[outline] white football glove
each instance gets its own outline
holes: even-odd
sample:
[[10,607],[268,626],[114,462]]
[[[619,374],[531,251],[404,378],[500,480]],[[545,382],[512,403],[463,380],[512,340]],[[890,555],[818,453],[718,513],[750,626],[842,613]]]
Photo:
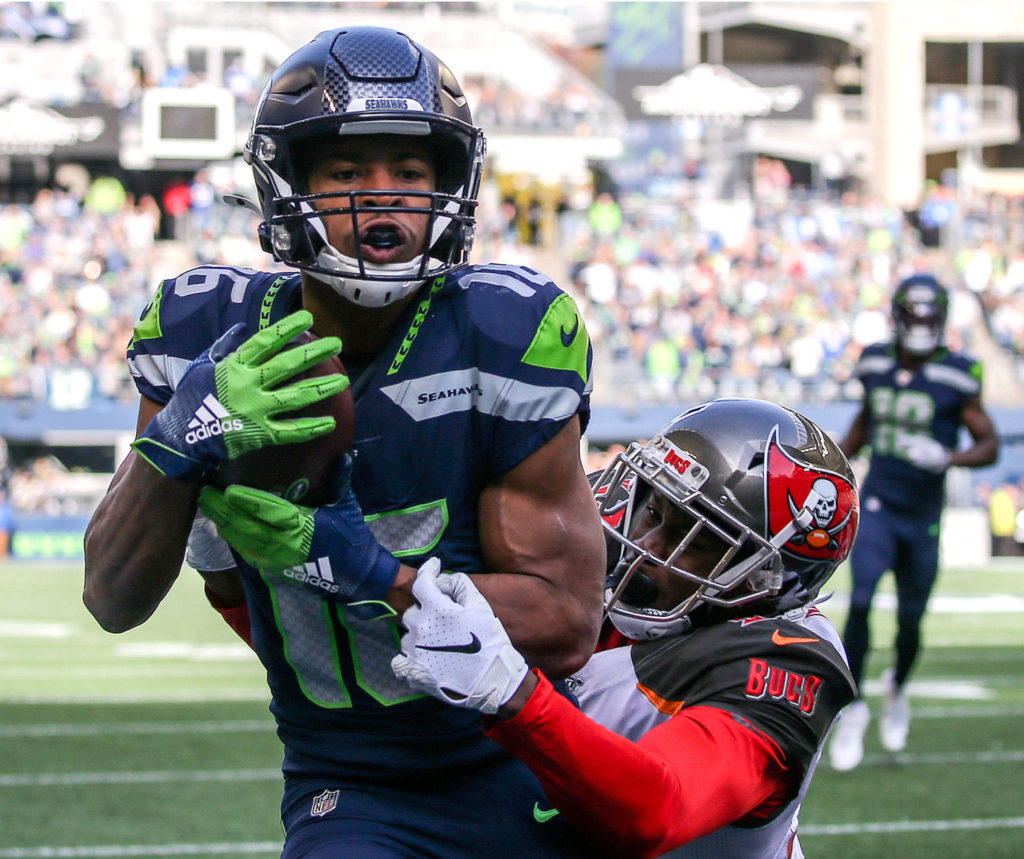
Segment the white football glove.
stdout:
[[901,446],[904,457],[913,465],[924,470],[937,474],[942,474],[948,468],[951,458],[951,453],[944,445],[932,438],[922,435],[911,435],[905,438]]
[[407,629],[401,640],[402,652],[391,660],[394,673],[414,688],[452,705],[493,715],[511,698],[528,673],[525,661],[511,643],[502,625],[469,577],[462,573],[441,574],[439,558],[430,558],[419,570],[411,592],[419,603],[406,610],[401,621]]

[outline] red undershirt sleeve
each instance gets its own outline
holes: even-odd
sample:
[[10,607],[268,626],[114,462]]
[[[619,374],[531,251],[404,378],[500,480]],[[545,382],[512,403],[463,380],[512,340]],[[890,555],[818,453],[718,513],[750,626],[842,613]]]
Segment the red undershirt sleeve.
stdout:
[[226,622],[242,640],[252,648],[251,623],[247,603],[244,602],[237,606],[229,606],[217,597],[207,586],[205,590],[206,596],[212,607],[218,611]]
[[724,710],[708,706],[688,707],[634,743],[589,719],[540,674],[540,683],[523,710],[509,721],[486,720],[487,735],[525,762],[541,782],[552,805],[592,843],[612,856],[654,857],[744,817],[769,813],[789,798],[794,788],[777,743]]

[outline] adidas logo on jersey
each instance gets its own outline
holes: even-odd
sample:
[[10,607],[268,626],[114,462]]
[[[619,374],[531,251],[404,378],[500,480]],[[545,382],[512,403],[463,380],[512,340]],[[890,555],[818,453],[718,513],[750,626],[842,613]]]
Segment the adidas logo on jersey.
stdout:
[[306,563],[283,569],[283,575],[297,582],[320,589],[330,594],[337,594],[341,591],[334,579],[329,557],[325,556]]
[[241,419],[233,418],[212,394],[208,394],[205,398],[188,425],[188,431],[185,436],[185,441],[190,445],[217,436],[242,429],[243,425]]

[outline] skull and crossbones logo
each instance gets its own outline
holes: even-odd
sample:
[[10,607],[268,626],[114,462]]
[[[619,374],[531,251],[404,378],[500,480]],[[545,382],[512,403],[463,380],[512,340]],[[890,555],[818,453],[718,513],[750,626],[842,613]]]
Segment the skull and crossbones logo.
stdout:
[[796,545],[806,544],[813,549],[823,549],[827,547],[831,552],[839,548],[835,536],[845,528],[854,512],[850,509],[844,518],[835,526],[829,527],[836,515],[838,508],[838,489],[832,481],[820,476],[813,483],[802,508],[798,508],[791,495],[787,492],[787,499],[792,516],[796,519],[801,509],[808,509],[812,515],[816,526],[794,536],[791,541]]

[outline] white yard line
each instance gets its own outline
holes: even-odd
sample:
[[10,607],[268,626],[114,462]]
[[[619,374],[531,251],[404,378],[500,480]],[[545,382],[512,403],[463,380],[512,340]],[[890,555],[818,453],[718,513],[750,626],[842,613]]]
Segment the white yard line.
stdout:
[[[1024,596],[1012,594],[982,594],[960,595],[948,592],[944,593],[940,592],[933,595],[928,604],[928,612],[934,614],[960,614],[965,613],[980,614],[984,613],[1013,614],[1024,612]],[[880,591],[875,594],[872,605],[874,610],[895,612],[896,608],[896,594],[891,591]],[[824,605],[826,614],[831,607],[847,608],[849,604],[849,594],[836,592]]]
[[[281,845],[276,842],[183,844],[161,845],[103,845],[92,847],[58,847],[0,848],[0,859],[91,859],[95,857],[149,857],[175,855],[201,856],[234,854],[247,855],[280,853]],[[867,834],[896,834],[914,832],[937,832],[1015,828],[1024,828],[1024,817],[1008,818],[924,821],[869,822],[849,824],[806,825],[799,827],[802,836],[851,836]]]
[[[97,785],[104,784],[186,783],[279,780],[283,777],[278,769],[225,769],[221,770],[184,770],[33,773],[0,773],[0,788]],[[1003,750],[991,751],[873,755],[865,757],[865,765],[887,765],[970,764],[1015,763],[1024,761],[1024,750]]]
[[[258,702],[269,703],[269,694],[264,682],[263,688],[216,689],[209,691],[182,690],[169,693],[165,690],[156,689],[148,693],[133,692],[94,694],[53,694],[41,695],[32,693],[16,694],[0,693],[0,704],[39,705],[86,705],[105,704],[128,705],[171,704]],[[0,669],[0,682],[11,673]],[[153,676],[151,672],[138,677],[152,680]],[[41,682],[45,679],[36,673],[36,681]]]
[[182,855],[204,856],[209,855],[230,855],[279,854],[282,846],[280,842],[242,842],[237,843],[182,844],[162,845],[106,845],[90,847],[45,847],[23,848],[0,848],[0,859],[85,859],[89,857],[140,857]]
[[0,787],[70,786],[112,784],[231,782],[271,780],[281,781],[283,777],[280,769],[260,769],[244,770],[233,769],[229,770],[185,770],[105,772],[0,774]]
[[262,720],[188,721],[178,722],[68,723],[15,725],[0,725],[0,738],[11,738],[97,736],[144,735],[155,734],[191,734],[265,732],[274,730],[274,721]]
[[1024,817],[1010,818],[918,821],[872,822],[845,824],[815,825],[801,825],[799,831],[801,836],[880,834],[912,832],[975,830],[1009,828],[1024,828]]
[[[138,735],[160,734],[165,735],[225,733],[256,733],[274,730],[275,726],[273,720],[244,720],[162,722],[90,723],[66,723],[11,725],[0,725],[0,738],[15,738]],[[1024,705],[944,706],[913,708],[913,719],[950,719],[1024,717]]]
[[992,750],[994,751],[922,753],[911,754],[905,753],[887,753],[865,756],[864,765],[889,765],[893,764],[910,765],[947,764],[1014,763],[1024,761],[1024,750]]

